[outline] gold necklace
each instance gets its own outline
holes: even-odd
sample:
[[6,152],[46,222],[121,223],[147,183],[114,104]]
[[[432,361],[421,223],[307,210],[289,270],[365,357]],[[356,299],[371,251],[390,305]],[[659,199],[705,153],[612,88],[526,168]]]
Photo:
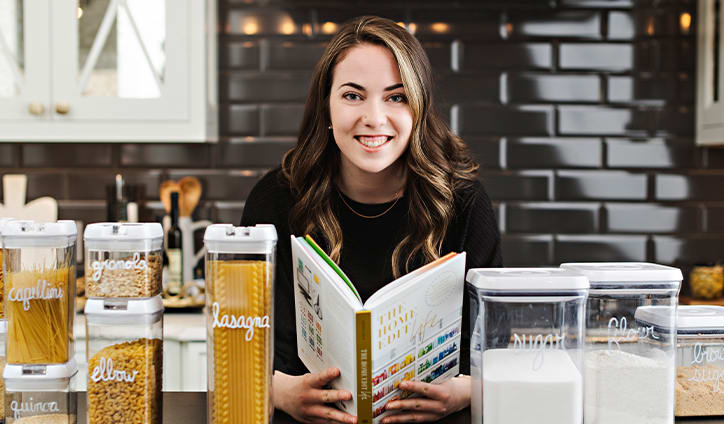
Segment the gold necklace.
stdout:
[[396,197],[393,203],[387,209],[380,213],[375,215],[364,215],[358,212],[351,207],[346,201],[343,194],[339,191],[340,198],[350,211],[359,216],[366,219],[372,219],[380,217],[384,215],[390,211],[396,204],[402,196],[400,196],[400,190],[395,195]]

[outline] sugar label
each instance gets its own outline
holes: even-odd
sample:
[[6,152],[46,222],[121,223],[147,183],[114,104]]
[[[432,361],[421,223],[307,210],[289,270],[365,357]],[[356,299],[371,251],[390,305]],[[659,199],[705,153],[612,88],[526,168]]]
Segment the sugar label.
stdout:
[[513,337],[514,341],[513,345],[513,349],[518,350],[534,352],[536,353],[533,363],[533,370],[539,370],[543,365],[545,352],[552,350],[559,350],[563,349],[563,344],[565,340],[565,336],[549,334],[545,335],[540,334],[534,335],[520,335],[514,332]]
[[[705,382],[712,383],[712,392],[720,392],[720,384],[723,377],[724,379],[724,369],[717,367],[699,367],[697,366],[693,368],[694,375],[687,380],[695,382]],[[694,347],[694,356],[691,362],[692,365],[702,365],[707,363],[724,361],[724,350],[713,348],[705,349],[701,343],[696,343]]]

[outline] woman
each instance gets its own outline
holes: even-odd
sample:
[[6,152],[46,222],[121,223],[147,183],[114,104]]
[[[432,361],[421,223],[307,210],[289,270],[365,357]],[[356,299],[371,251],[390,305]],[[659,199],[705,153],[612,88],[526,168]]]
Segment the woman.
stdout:
[[[279,237],[275,297],[275,373],[273,381],[275,406],[303,422],[356,422],[356,418],[332,407],[334,402],[352,397],[350,392],[324,389],[339,373],[338,369],[303,375],[307,371],[297,356],[290,235],[312,234],[355,283],[363,301],[388,282],[451,251],[467,251],[467,268],[501,266],[499,235],[490,201],[476,177],[478,165],[471,160],[466,145],[454,135],[434,110],[432,96],[432,75],[429,61],[417,39],[392,21],[376,17],[360,17],[342,26],[327,47],[314,73],[297,144],[284,155],[281,167],[270,172],[255,186],[247,200],[241,224],[274,223]],[[462,375],[439,385],[406,381],[401,388],[422,394],[421,398],[391,401],[385,408],[400,411],[399,415],[390,415],[382,422],[433,421],[470,404],[470,378]],[[462,372],[469,372],[467,299],[464,306],[463,348],[461,352]]]

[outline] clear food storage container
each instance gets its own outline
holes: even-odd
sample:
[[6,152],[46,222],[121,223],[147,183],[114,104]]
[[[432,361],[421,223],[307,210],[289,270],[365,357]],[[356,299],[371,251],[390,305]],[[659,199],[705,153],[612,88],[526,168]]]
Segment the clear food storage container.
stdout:
[[106,423],[111,416],[114,423],[137,423],[158,424],[162,423],[163,305],[160,295],[147,299],[88,299],[85,308],[87,334],[86,338],[88,366],[87,395],[87,423],[92,424]]
[[4,225],[12,220],[11,218],[0,218],[0,319],[4,319],[5,315],[4,306],[4,295],[3,272],[3,259],[2,237],[3,229]]
[[240,423],[259,424],[271,422],[273,409],[271,394],[271,383],[273,364],[273,289],[277,235],[274,225],[258,225],[254,227],[240,227],[218,224],[207,227],[204,239],[207,250],[206,261],[206,285],[208,342],[207,347],[208,369],[208,423],[213,424],[233,424]]
[[[565,269],[574,270],[588,276],[591,286],[588,302],[586,342],[584,415],[586,424],[620,424],[624,422],[638,422],[670,424],[674,419],[674,365],[676,308],[682,275],[679,269],[656,264],[642,263],[572,263],[561,265]],[[663,308],[658,313],[663,315],[658,324],[669,324],[659,327],[636,319],[638,308],[655,305]]]
[[8,324],[7,362],[11,364],[60,364],[68,362],[73,355],[72,334],[75,300],[75,264],[76,223],[68,220],[51,223],[38,223],[30,221],[11,221],[3,227],[5,302],[6,317]]
[[545,424],[581,424],[583,417],[583,377],[585,305],[589,285],[586,277],[574,272],[555,268],[503,268],[497,269],[470,269],[466,278],[471,301],[470,315],[472,332],[471,341],[472,412],[473,422],[490,424],[532,423]]
[[74,359],[65,364],[47,365],[7,365],[3,374],[6,388],[5,411],[5,424],[75,424],[77,415],[77,395],[71,388],[71,379],[77,372],[77,366]]
[[159,223],[96,223],[87,226],[84,233],[85,257],[85,272],[86,294],[88,298],[149,298],[160,294],[162,286],[162,264],[163,229]]
[[675,398],[675,416],[724,416],[724,307],[702,305],[700,306],[679,306],[677,313],[677,342]]
[[[7,322],[4,320],[0,320],[0,374],[4,371],[5,366],[7,362],[5,357],[6,353],[5,353],[7,330]],[[0,377],[0,416],[3,421],[6,414],[4,414],[5,402],[5,389],[4,380]]]

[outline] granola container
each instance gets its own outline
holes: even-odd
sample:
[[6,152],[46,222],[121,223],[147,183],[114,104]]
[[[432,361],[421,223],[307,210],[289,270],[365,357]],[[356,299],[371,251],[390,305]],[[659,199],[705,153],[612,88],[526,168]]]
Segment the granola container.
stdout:
[[207,227],[204,238],[207,250],[206,269],[208,388],[208,424],[234,424],[238,423],[259,424],[271,423],[273,411],[271,384],[273,361],[273,285],[277,234],[274,226],[261,224],[253,227],[238,227],[217,224]]
[[147,299],[88,299],[85,308],[88,370],[87,391],[87,423],[92,424],[106,423],[110,416],[115,423],[137,423],[158,424],[162,422],[163,305],[160,295]]
[[86,294],[88,298],[149,298],[161,294],[162,284],[162,265],[163,229],[159,223],[96,223],[87,226],[84,233],[85,257],[85,272]]
[[48,365],[7,365],[3,373],[6,388],[5,399],[5,424],[75,424],[77,415],[77,394],[71,389],[71,379],[77,374],[77,366],[74,359],[64,364]]
[[77,230],[75,222],[67,220],[48,223],[41,223],[30,221],[11,221],[3,227],[5,302],[6,319],[8,323],[7,344],[7,360],[9,364],[64,364],[73,356],[72,331],[75,303],[75,290],[76,260],[75,247]]

